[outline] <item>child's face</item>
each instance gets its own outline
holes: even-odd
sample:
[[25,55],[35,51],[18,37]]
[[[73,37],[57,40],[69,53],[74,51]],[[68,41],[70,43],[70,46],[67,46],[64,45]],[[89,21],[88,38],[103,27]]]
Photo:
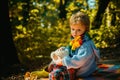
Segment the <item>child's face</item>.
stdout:
[[71,31],[71,35],[75,38],[77,36],[79,36],[83,34],[86,30],[86,26],[81,24],[72,24],[74,25],[70,25]]

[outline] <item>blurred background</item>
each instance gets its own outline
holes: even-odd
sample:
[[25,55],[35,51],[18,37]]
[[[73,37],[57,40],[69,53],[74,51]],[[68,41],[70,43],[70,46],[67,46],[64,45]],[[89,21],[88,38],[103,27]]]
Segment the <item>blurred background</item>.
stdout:
[[[101,59],[104,60],[111,59],[115,59],[120,60],[119,56],[120,54],[120,4],[120,0],[8,0],[8,2],[5,2],[5,5],[3,5],[4,9],[7,13],[3,13],[2,17],[3,16],[7,16],[9,18],[5,18],[5,22],[1,27],[1,31],[3,34],[1,40],[1,62],[2,66],[6,69],[6,65],[8,67],[12,65],[20,64],[25,67],[29,69],[34,70],[37,68],[41,68],[46,65],[51,61],[50,56],[51,51],[53,51],[62,46],[67,46],[69,42],[70,38],[69,17],[70,19],[71,14],[78,11],[82,11],[89,15],[91,23],[90,28],[90,35],[94,41],[96,46],[101,50]],[[3,11],[2,8],[1,11]],[[4,7],[7,6],[6,8]]]

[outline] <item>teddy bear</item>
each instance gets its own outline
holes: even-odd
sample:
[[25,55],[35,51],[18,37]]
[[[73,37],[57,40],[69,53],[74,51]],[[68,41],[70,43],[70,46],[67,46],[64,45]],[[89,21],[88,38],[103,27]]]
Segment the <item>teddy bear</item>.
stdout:
[[69,55],[69,53],[68,49],[64,47],[61,47],[56,50],[52,52],[51,53],[50,55],[52,60],[53,60],[54,63],[57,63],[58,61],[59,60],[64,58],[64,57]]

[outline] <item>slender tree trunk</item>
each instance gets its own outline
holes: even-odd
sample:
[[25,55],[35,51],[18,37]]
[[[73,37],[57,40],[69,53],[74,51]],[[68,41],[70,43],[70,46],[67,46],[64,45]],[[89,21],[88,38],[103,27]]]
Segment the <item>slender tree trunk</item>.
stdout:
[[107,7],[110,1],[111,0],[99,0],[98,4],[99,6],[98,7],[98,11],[93,22],[92,23],[92,29],[99,29],[101,24],[102,24],[102,20],[105,10]]
[[12,32],[9,20],[9,14],[8,1],[4,0],[1,0],[0,3],[0,10],[1,14],[0,17],[1,15],[0,22],[1,20],[0,29],[0,54],[1,52],[0,57],[0,69],[1,69],[0,73],[6,75],[10,73],[9,70],[10,70],[10,66],[14,65],[15,64],[19,64],[19,61],[16,50],[13,40],[12,36]]
[[23,7],[23,12],[22,10],[23,14],[23,18],[24,16],[23,21],[23,26],[26,26],[28,24],[29,14],[30,2],[30,0],[24,0],[22,1],[26,3]]
[[67,2],[67,0],[60,0],[59,11],[60,9],[59,17],[62,19],[66,19],[66,17],[67,11],[65,10]]

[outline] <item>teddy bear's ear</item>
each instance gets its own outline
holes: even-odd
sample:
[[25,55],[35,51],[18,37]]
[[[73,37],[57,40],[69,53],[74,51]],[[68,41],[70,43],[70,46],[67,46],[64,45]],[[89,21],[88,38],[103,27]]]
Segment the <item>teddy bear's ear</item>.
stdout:
[[53,56],[55,55],[55,52],[51,52],[50,56],[53,60]]

